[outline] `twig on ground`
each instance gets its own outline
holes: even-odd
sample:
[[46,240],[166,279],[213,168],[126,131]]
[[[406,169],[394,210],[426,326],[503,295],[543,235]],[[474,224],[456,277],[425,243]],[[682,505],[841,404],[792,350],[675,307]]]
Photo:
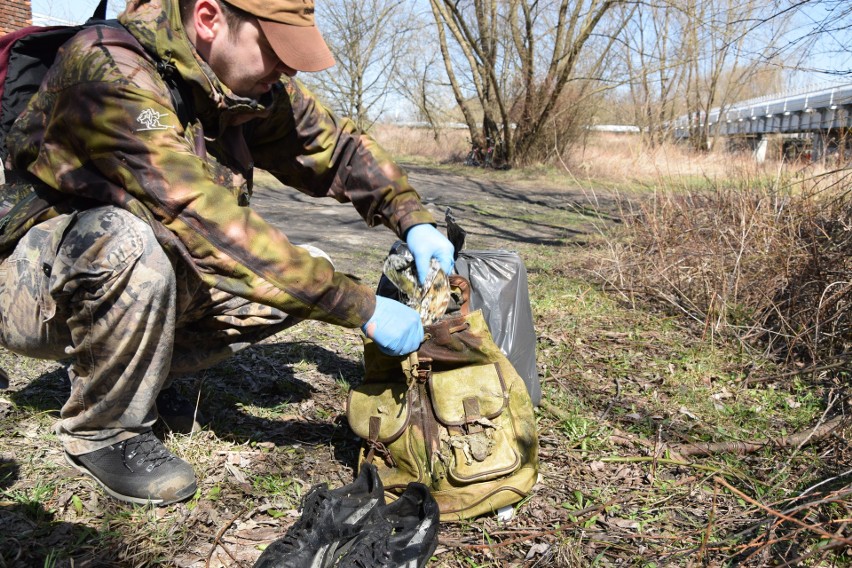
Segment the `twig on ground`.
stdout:
[[718,497],[718,484],[714,484],[714,491],[706,529],[702,537],[701,544],[698,553],[698,559],[702,560],[705,557],[709,540],[712,533],[712,529],[715,521],[716,505]]
[[798,370],[772,375],[765,377],[760,377],[754,378],[750,376],[743,382],[745,387],[758,383],[765,383],[808,374],[813,374],[848,366],[850,362],[850,354],[843,354],[839,360],[832,363],[808,366]]
[[205,563],[205,568],[209,568],[211,558],[217,547],[221,545],[223,549],[234,562],[239,563],[239,562],[231,553],[221,540],[222,537],[234,522],[244,514],[248,507],[244,506],[238,511],[238,513],[222,526],[215,536],[213,543],[210,550],[207,555]]
[[742,455],[755,452],[767,447],[782,448],[800,447],[806,444],[811,444],[825,438],[838,428],[847,418],[843,416],[838,416],[814,428],[795,433],[775,440],[767,439],[752,441],[705,443],[694,443],[673,445],[668,448],[682,456],[705,456],[720,453],[731,453]]
[[811,525],[794,517],[790,516],[766,506],[747,495],[741,491],[733,487],[722,478],[717,476],[714,481],[720,484],[744,500],[776,518],[784,520],[816,533],[823,537],[833,541],[841,542],[852,547],[852,539],[845,538],[828,532],[815,525]]
[[616,386],[616,392],[614,396],[609,403],[604,411],[601,415],[599,419],[601,421],[605,420],[615,403],[619,401],[621,396],[621,383],[618,377],[615,375],[614,379]]
[[616,456],[614,457],[602,457],[599,461],[606,463],[645,463],[649,462],[659,464],[688,467],[722,475],[734,476],[718,468],[695,463],[682,460],[663,458],[656,456],[632,456],[624,457]]
[[825,554],[827,552],[838,549],[846,545],[837,541],[824,546],[819,544],[815,545],[811,550],[804,554],[778,565],[779,568],[791,566],[801,566],[803,561],[808,559],[819,553]]
[[804,496],[818,487],[825,484],[833,481],[839,479],[852,475],[852,469],[851,469],[836,476],[828,478],[817,483],[809,487],[803,491],[800,495],[800,497]]

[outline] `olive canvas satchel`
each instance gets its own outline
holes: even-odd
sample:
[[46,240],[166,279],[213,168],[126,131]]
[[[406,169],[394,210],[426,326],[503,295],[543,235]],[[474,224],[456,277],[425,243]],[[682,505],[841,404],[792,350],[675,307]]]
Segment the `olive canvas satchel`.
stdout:
[[418,351],[406,357],[384,355],[370,339],[365,339],[364,354],[365,375],[363,383],[349,392],[347,415],[352,430],[363,439],[358,463],[374,462],[390,498],[400,494],[410,482],[421,482],[429,487],[440,508],[442,521],[459,520],[495,512],[502,507],[516,503],[529,494],[538,477],[538,441],[533,406],[523,380],[493,340],[480,310],[468,313],[469,285],[462,277],[452,276],[450,280],[454,298],[459,298],[460,309],[425,327],[426,339]]

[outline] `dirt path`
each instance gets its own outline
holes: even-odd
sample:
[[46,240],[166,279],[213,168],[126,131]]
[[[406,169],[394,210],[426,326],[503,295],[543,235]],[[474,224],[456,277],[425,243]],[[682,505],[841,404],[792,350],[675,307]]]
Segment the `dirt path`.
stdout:
[[[455,175],[435,168],[407,166],[410,180],[443,228],[445,211],[450,207],[457,220],[468,232],[467,249],[504,248],[516,250],[525,246],[562,244],[583,239],[593,228],[588,206],[589,198],[578,190],[536,188],[528,183],[482,180],[471,176]],[[268,176],[261,176],[256,187],[253,205],[264,217],[284,231],[293,242],[312,244],[328,252],[342,271],[362,274],[366,265],[377,266],[396,238],[392,233],[382,227],[368,228],[350,204],[340,204],[329,198],[317,199],[306,196],[290,188],[276,186],[277,182]]]

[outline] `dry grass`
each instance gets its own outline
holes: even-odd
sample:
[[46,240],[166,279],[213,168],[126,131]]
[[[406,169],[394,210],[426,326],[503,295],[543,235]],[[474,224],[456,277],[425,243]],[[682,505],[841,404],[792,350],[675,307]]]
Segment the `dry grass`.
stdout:
[[411,160],[436,162],[443,164],[462,161],[470,148],[470,139],[467,131],[463,129],[443,129],[436,132],[427,128],[414,128],[382,124],[375,126],[371,134],[378,142],[395,156]]
[[730,334],[785,361],[821,362],[846,353],[852,339],[852,327],[846,315],[852,289],[852,265],[849,260],[852,211],[847,173],[837,171],[807,177],[784,175],[773,178],[743,177],[714,182],[705,190],[696,191],[662,182],[651,197],[622,202],[623,230],[609,239],[609,247],[594,260],[593,271],[605,282],[632,300],[643,298],[654,300],[702,325],[705,335]]
[[[553,155],[550,164],[530,167],[516,173],[518,179],[537,175],[542,178],[561,177],[561,183],[578,183],[586,186],[631,189],[647,188],[676,180],[679,184],[705,186],[718,180],[745,179],[775,175],[778,165],[772,161],[759,166],[748,153],[729,154],[724,152],[697,153],[682,144],[668,143],[652,148],[643,145],[637,135],[629,134],[595,132],[573,145],[559,156]],[[428,162],[439,164],[461,164],[470,148],[470,139],[466,129],[442,129],[436,132],[426,128],[412,128],[378,123],[371,132],[378,142],[392,154],[405,161]],[[500,172],[504,177],[513,175]]]
[[677,180],[688,183],[698,180],[711,180],[749,176],[772,166],[760,167],[748,154],[733,155],[721,152],[698,154],[682,144],[666,143],[653,148],[640,144],[637,135],[612,133],[596,133],[572,149],[562,165],[575,176],[603,182],[620,184],[633,183],[644,186],[653,186],[664,180]]

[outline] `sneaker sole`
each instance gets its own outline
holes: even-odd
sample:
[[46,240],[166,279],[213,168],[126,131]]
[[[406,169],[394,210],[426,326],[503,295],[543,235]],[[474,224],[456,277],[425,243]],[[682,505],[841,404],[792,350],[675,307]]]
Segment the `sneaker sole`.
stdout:
[[[309,559],[303,559],[304,564],[304,568],[329,568],[335,564],[341,556],[347,552],[357,538],[357,536],[346,539],[333,541],[322,546],[313,552],[313,556]],[[282,552],[270,555],[266,551],[258,560],[253,568],[280,568],[292,566],[292,560],[286,560],[281,557],[286,557],[287,552]]]
[[106,493],[118,500],[135,504],[145,505],[150,504],[158,506],[163,506],[186,500],[196,492],[197,484],[193,483],[185,492],[180,494],[176,498],[168,500],[163,499],[141,498],[122,494],[110,488],[106,485],[84,466],[76,461],[73,456],[66,451],[65,456],[67,462],[70,466],[89,477],[99,484]]

